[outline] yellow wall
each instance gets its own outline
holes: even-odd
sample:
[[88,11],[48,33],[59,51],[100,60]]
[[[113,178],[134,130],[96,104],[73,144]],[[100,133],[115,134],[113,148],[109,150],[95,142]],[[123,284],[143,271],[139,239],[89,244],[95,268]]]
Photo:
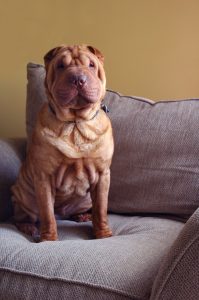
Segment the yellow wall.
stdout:
[[30,61],[41,63],[44,54],[51,48],[60,44],[86,43],[97,46],[105,55],[106,69],[108,81],[108,87],[126,94],[142,96],[154,99],[193,97],[199,97],[199,0],[85,0],[0,0],[0,35],[1,39],[0,90],[0,136],[6,137],[25,136],[25,109],[26,63]]

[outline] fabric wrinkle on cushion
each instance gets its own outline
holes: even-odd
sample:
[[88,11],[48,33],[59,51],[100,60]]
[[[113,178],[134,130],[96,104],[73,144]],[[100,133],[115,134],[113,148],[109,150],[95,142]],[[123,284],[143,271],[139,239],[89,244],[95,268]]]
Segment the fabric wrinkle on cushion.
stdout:
[[[154,103],[153,101],[143,98],[122,96],[115,92],[107,91],[104,102],[109,108],[110,112],[108,115],[112,121],[115,143],[115,151],[111,168],[111,183],[109,199],[109,211],[115,213],[162,213],[175,214],[184,218],[190,216],[199,205],[199,130],[199,101],[195,99]],[[28,76],[27,105],[28,131],[30,136],[35,120],[35,114],[42,102],[42,96],[46,102],[44,87],[43,83],[45,74],[44,66],[40,65],[28,64]],[[29,73],[35,74],[29,77]],[[35,91],[35,79],[37,88]]]
[[[4,284],[0,285],[0,290],[8,288],[5,283],[9,284],[9,290],[20,291],[9,278],[15,274],[23,273],[34,282],[34,278],[39,276],[41,280],[48,279],[54,280],[55,290],[57,285],[62,279],[66,284],[75,285],[83,284],[85,289],[89,286],[98,294],[103,290],[112,295],[117,294],[130,297],[128,299],[148,299],[154,279],[157,273],[161,260],[183,227],[183,223],[173,220],[168,220],[159,218],[145,217],[133,217],[110,215],[109,220],[115,236],[111,238],[99,240],[93,240],[90,229],[92,223],[84,224],[79,224],[67,221],[59,221],[59,237],[61,240],[57,242],[46,242],[37,244],[33,243],[30,239],[19,232],[11,225],[6,224],[1,226],[1,241],[0,250],[2,254],[0,272],[5,277]],[[27,300],[34,298],[27,295]],[[80,233],[84,230],[84,234]]]

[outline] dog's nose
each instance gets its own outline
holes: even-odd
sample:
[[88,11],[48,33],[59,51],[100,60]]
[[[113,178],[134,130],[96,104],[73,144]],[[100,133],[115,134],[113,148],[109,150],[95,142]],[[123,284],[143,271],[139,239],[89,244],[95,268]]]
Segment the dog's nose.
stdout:
[[79,87],[83,87],[87,80],[87,79],[86,75],[83,74],[79,75],[71,74],[70,78],[69,76],[69,81],[70,83]]
[[86,83],[87,78],[86,75],[80,75],[78,78],[78,83],[81,87],[82,86]]

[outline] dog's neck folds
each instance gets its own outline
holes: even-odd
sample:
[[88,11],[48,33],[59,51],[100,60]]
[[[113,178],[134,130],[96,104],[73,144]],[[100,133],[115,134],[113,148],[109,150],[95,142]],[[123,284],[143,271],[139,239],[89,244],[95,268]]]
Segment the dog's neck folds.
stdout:
[[[93,119],[77,122],[65,122],[58,120],[55,113],[51,110],[51,121],[47,124],[42,123],[41,133],[44,139],[49,143],[57,148],[61,152],[65,155],[70,158],[80,158],[89,156],[90,151],[94,151],[99,148],[99,145],[103,142],[100,138],[104,135],[108,128],[108,123],[104,122],[104,118],[107,118],[105,112],[101,109],[99,109],[92,118]],[[55,126],[51,127],[54,122],[58,122],[55,127],[60,129],[55,132],[53,127]],[[50,108],[46,106],[46,113],[49,113]]]
[[[89,121],[95,118],[97,115],[99,111],[99,109],[95,110],[94,110],[90,117],[90,113],[88,119],[85,119],[81,117],[76,117],[71,119],[71,115],[67,121],[67,119],[65,120],[60,119],[60,121],[62,121],[66,123],[73,123],[75,124],[81,122]],[[56,111],[51,103],[49,102],[48,104],[49,110],[58,120],[59,118],[57,114]],[[104,108],[104,106],[100,107],[106,112],[107,112]]]
[[[82,120],[84,119],[78,120],[73,120],[65,121],[65,123],[73,123],[75,124],[81,122],[93,120],[97,115],[99,112],[99,108],[98,110],[94,112],[93,116],[90,116],[92,117],[88,120]],[[109,111],[108,107],[106,106],[108,105],[102,104],[101,105],[101,109],[106,113],[110,112]],[[49,108],[50,112],[56,116],[56,113],[53,107],[49,101]]]

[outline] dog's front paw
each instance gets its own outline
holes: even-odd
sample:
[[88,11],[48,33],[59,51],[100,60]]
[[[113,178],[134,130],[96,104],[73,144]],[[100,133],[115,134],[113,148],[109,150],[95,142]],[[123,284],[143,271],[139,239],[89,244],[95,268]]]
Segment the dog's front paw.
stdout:
[[110,237],[112,236],[112,232],[109,228],[105,228],[105,229],[96,230],[95,229],[94,234],[97,240],[98,239]]
[[56,233],[41,233],[40,242],[49,241],[54,241],[58,240],[58,237]]

